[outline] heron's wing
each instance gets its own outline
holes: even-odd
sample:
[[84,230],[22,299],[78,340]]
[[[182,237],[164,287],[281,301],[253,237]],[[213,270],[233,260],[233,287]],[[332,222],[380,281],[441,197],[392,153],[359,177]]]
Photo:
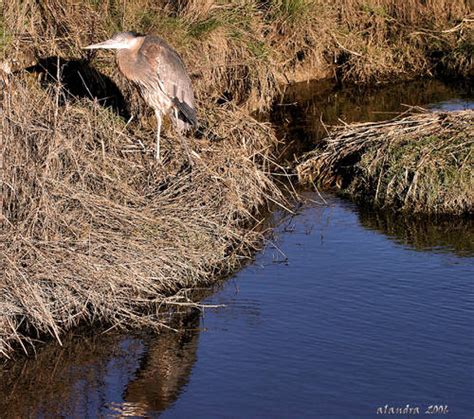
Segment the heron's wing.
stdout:
[[173,102],[180,112],[190,124],[197,128],[198,124],[198,123],[195,109],[191,108],[186,102],[180,101],[176,98],[173,98]]
[[189,123],[193,125],[197,125],[197,120],[194,102],[194,97],[191,80],[185,68],[183,61],[176,51],[171,48],[165,41],[160,38],[149,36],[145,41],[141,49],[141,51],[154,71],[154,75],[157,79],[160,88],[172,101]]

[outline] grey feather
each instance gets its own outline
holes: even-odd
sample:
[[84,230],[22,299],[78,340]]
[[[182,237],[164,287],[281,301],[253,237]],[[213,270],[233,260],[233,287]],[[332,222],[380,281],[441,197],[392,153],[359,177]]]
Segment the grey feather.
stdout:
[[[159,84],[164,93],[178,110],[178,116],[184,123],[184,128],[189,128],[192,126],[197,126],[197,118],[194,101],[194,97],[191,80],[185,68],[185,66],[179,54],[168,45],[162,38],[155,36],[147,36],[140,50],[146,56],[148,56],[151,63],[156,70],[156,76],[159,80]],[[176,121],[178,125],[183,126],[183,124]]]
[[184,117],[185,119],[191,126],[196,127],[198,126],[198,122],[196,114],[196,111],[192,108],[185,102],[180,102],[176,97],[174,98],[173,99],[173,104],[177,107],[179,111],[179,115]]

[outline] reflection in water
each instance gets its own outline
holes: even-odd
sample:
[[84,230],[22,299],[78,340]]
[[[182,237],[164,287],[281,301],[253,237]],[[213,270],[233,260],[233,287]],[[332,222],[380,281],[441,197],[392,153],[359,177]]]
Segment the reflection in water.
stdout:
[[421,251],[431,250],[445,252],[451,252],[459,256],[465,256],[470,257],[474,256],[474,218],[455,217],[437,218],[426,218],[405,214],[395,213],[388,211],[376,211],[366,208],[360,208],[358,212],[360,221],[364,227],[381,232],[399,243]]
[[196,358],[196,350],[198,343],[199,314],[195,313],[186,320],[183,332],[166,331],[157,336],[128,336],[109,334],[83,338],[70,334],[65,340],[62,347],[54,342],[41,349],[36,358],[19,360],[0,371],[0,418],[9,418],[38,416],[55,417],[64,416],[85,417],[124,416],[140,416],[150,411],[161,412],[176,400],[187,381]]
[[100,402],[106,395],[111,396],[113,392],[106,383],[106,377],[115,374],[116,387],[129,379],[129,375],[137,366],[143,350],[143,345],[133,338],[122,340],[118,337],[110,335],[95,337],[80,338],[70,335],[65,339],[63,347],[53,343],[41,349],[35,359],[18,360],[9,368],[1,372],[0,385],[0,415],[7,418],[37,416],[37,415],[54,416],[74,414],[78,416],[93,413],[104,413],[104,407]]
[[161,412],[171,405],[178,397],[182,388],[187,382],[193,366],[196,360],[196,350],[198,345],[199,327],[199,316],[195,315],[187,325],[185,333],[168,332],[154,339],[150,348],[144,359],[143,367],[137,373],[135,378],[128,384],[125,394],[125,401],[132,405],[141,407],[144,412]]

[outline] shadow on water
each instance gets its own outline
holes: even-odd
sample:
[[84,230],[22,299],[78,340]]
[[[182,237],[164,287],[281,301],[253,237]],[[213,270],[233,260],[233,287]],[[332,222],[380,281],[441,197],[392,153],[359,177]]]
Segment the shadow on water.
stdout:
[[102,106],[111,108],[113,112],[128,120],[130,115],[125,98],[118,87],[112,79],[98,71],[85,60],[69,60],[55,56],[40,58],[36,64],[24,69],[28,72],[38,74],[40,78],[42,86],[46,88],[60,81],[61,90],[60,101],[60,105],[64,105],[68,101],[83,98],[95,100]]

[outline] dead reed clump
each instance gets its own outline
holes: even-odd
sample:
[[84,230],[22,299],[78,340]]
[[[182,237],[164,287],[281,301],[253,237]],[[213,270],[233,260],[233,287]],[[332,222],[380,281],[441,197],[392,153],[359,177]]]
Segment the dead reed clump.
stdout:
[[313,182],[329,187],[336,187],[357,200],[366,201],[380,207],[431,214],[473,214],[474,207],[474,112],[470,110],[455,112],[423,112],[383,122],[346,125],[335,129],[326,140],[321,149],[310,152],[297,168],[300,181],[307,183]]
[[232,106],[205,109],[209,119],[208,125],[215,133],[226,133],[225,141],[187,140],[193,166],[189,166],[186,148],[178,138],[170,134],[163,139],[165,167],[156,164],[153,157],[154,133],[138,125],[130,126],[108,109],[86,100],[59,107],[57,97],[18,77],[11,80],[2,101],[3,221],[0,237],[2,245],[0,288],[0,355],[9,356],[13,348],[21,345],[29,353],[37,340],[50,335],[60,340],[63,332],[81,323],[100,323],[113,327],[166,326],[168,313],[175,307],[186,304],[185,290],[202,285],[232,270],[250,258],[262,235],[253,228],[260,221],[259,210],[266,203],[281,197],[269,174],[271,153],[276,141],[268,125],[259,123]]

